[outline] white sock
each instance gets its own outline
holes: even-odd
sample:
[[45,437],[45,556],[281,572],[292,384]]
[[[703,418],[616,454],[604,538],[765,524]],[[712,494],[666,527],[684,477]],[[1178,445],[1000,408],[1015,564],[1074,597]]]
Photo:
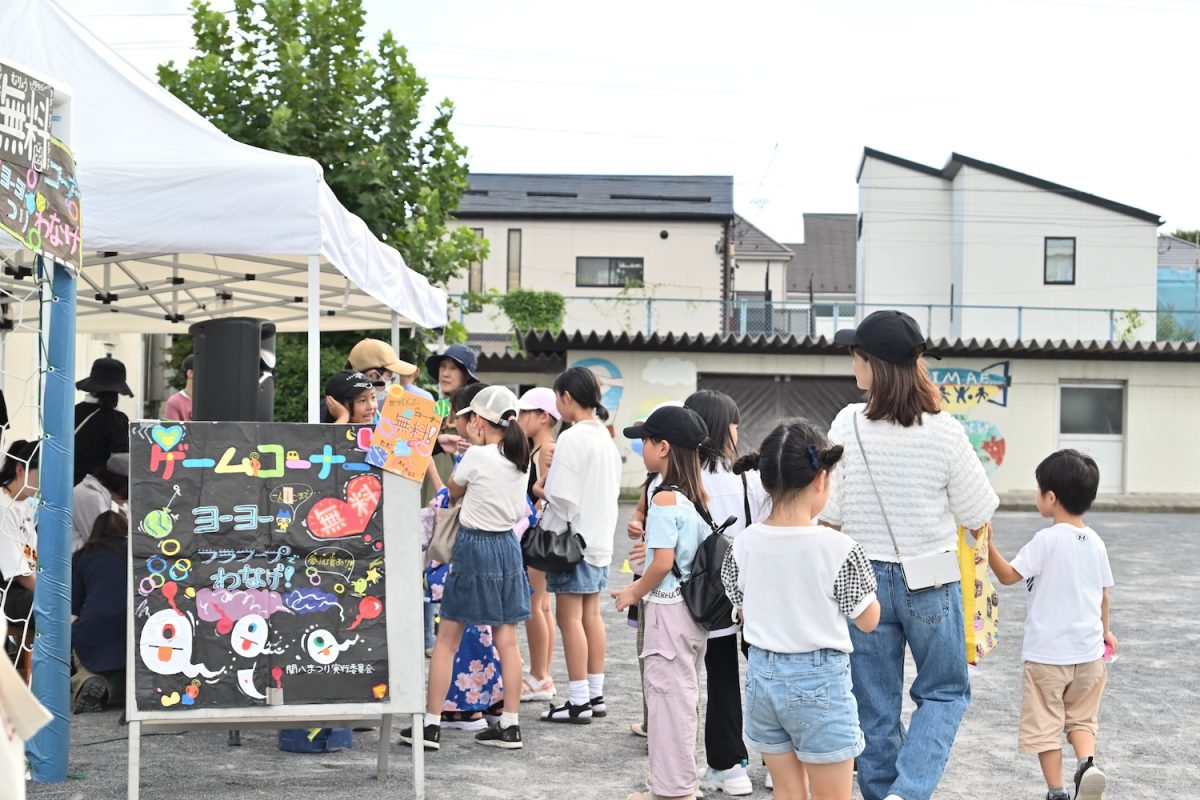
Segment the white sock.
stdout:
[[572,680],[569,683],[568,701],[573,705],[579,706],[588,703],[590,699],[588,694],[589,688],[587,680]]
[[603,696],[604,673],[593,674],[589,673],[587,677],[588,690],[590,695],[589,699]]
[[502,730],[519,724],[518,721],[519,714],[514,712],[515,713],[501,712],[499,726]]
[[432,714],[426,713],[424,723],[427,727],[429,725],[440,726],[441,724],[441,714]]

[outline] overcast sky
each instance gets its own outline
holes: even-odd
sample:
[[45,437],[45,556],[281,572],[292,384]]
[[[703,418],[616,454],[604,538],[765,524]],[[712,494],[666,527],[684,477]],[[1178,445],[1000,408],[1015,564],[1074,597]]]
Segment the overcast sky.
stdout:
[[[1200,156],[1196,154],[1200,104],[1197,55],[1200,38],[1200,0],[822,0],[818,2],[683,2],[610,0],[602,4],[478,0],[367,0],[369,40],[390,28],[405,45],[436,98],[450,97],[457,106],[455,130],[476,171],[734,175],[736,209],[780,241],[802,241],[804,212],[852,212],[857,210],[855,175],[864,145],[938,167],[955,151],[1156,213],[1167,219],[1163,231],[1200,227]],[[166,59],[186,60],[192,40],[186,0],[59,0],[63,6],[148,74]],[[216,9],[231,9],[233,0],[213,0]]]

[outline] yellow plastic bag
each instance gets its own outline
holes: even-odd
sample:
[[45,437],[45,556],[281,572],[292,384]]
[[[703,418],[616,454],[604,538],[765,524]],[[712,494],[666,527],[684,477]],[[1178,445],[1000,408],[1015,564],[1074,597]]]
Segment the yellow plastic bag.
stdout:
[[988,545],[992,532],[989,524],[983,528],[973,546],[969,542],[968,535],[965,529],[960,528],[958,550],[962,580],[962,588],[966,643],[966,657],[969,664],[976,665],[994,648],[998,640],[999,597],[988,575]]

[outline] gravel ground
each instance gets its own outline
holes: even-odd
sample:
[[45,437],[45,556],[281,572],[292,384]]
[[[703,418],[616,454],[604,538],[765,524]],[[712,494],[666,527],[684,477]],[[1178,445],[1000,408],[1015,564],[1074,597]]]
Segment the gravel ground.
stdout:
[[[1198,684],[1180,678],[1178,667],[1200,643],[1200,627],[1188,620],[1200,599],[1200,579],[1190,554],[1198,516],[1110,514],[1095,514],[1090,522],[1106,541],[1117,585],[1113,594],[1113,628],[1121,640],[1121,657],[1112,667],[1102,710],[1098,760],[1110,777],[1110,796],[1122,798],[1200,797],[1200,749],[1185,723],[1200,707]],[[427,756],[427,793],[430,798],[536,798],[621,799],[640,786],[647,773],[646,742],[628,733],[629,724],[641,717],[633,631],[622,616],[611,610],[606,690],[610,717],[584,728],[537,722],[535,707],[523,706],[524,751],[511,752],[479,747],[464,732],[446,731],[441,752]],[[327,796],[398,800],[413,797],[407,749],[393,744],[391,780],[381,785],[375,778],[376,733],[357,733],[353,750],[321,756],[304,756],[279,752],[272,731],[245,731],[241,748],[227,747],[224,734],[213,732],[151,735],[142,745],[142,798],[174,800]],[[973,675],[974,697],[936,798],[1044,798],[1036,757],[1016,755],[1016,729],[1020,698],[1020,644],[1024,602],[1020,585],[1002,588],[1001,644]],[[98,800],[126,797],[126,735],[116,711],[79,716],[72,724],[71,780],[60,784],[29,784],[29,797]],[[996,520],[996,541],[1010,558],[1041,524],[1033,514],[1001,513]],[[762,786],[766,771],[756,763],[750,768],[758,799],[770,796]],[[614,587],[629,581],[617,560],[611,576]],[[560,654],[553,674],[564,689],[566,677]],[[627,545],[623,535],[618,537],[618,553]]]

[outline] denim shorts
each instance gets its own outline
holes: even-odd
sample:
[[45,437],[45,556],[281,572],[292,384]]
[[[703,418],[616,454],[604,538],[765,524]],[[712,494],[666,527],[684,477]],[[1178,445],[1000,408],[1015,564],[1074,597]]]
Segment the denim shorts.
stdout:
[[465,625],[496,625],[522,623],[531,616],[529,587],[524,568],[520,546],[512,532],[488,532],[460,526],[445,582],[441,604],[441,617]]
[[848,653],[827,649],[804,653],[777,653],[750,646],[745,687],[744,740],[748,747],[761,753],[776,755],[793,752],[800,761],[815,764],[836,763],[859,756],[866,745],[859,723],[856,702],[853,696]]
[[606,590],[608,583],[608,568],[594,566],[585,561],[581,561],[571,569],[564,572],[546,573],[547,592],[558,594],[594,594]]

